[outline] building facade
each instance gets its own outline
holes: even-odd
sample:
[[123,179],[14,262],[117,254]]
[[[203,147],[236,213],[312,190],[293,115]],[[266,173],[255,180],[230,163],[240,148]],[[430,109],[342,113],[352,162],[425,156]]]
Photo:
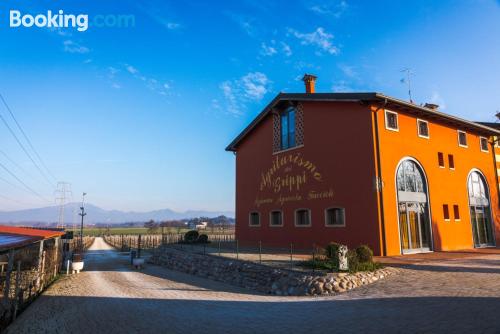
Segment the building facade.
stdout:
[[360,244],[368,244],[376,255],[395,255],[419,252],[454,250],[496,246],[500,241],[499,192],[495,138],[500,132],[492,126],[468,121],[438,111],[437,106],[429,104],[421,106],[377,93],[314,93],[314,77],[305,75],[306,93],[279,94],[226,149],[236,153],[236,237],[242,245],[262,243],[270,246],[304,248],[323,246],[332,241],[354,247]]

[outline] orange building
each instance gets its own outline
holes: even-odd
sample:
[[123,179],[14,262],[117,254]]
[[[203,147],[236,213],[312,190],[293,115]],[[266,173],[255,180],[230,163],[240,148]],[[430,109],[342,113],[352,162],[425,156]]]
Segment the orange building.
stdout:
[[480,124],[440,112],[437,105],[429,104],[421,106],[377,93],[314,93],[315,76],[305,75],[306,93],[280,93],[226,149],[236,153],[236,237],[241,244],[258,244],[306,248],[334,241],[353,247],[367,243],[377,255],[394,255],[418,252],[466,249],[495,246],[500,243],[499,189],[497,172],[500,150],[496,151],[494,140],[500,133],[492,124]]

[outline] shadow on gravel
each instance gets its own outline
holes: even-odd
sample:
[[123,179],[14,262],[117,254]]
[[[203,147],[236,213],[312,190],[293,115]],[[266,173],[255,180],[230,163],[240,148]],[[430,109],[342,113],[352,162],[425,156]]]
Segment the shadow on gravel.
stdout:
[[[497,260],[497,263],[493,264],[497,267],[482,267],[460,266],[432,265],[433,264],[390,264],[391,267],[402,268],[406,269],[422,271],[441,272],[447,272],[470,273],[479,273],[500,274],[500,267]],[[494,265],[491,263],[486,264],[489,266]],[[475,264],[480,264],[479,260],[477,263],[474,260]]]
[[435,297],[338,300],[313,299],[305,301],[252,302],[243,301],[191,300],[178,299],[177,295],[172,295],[173,299],[104,298],[98,297],[63,297],[43,296],[36,302],[58,311],[44,313],[26,312],[6,333],[46,332],[55,329],[60,333],[207,333],[334,333],[469,333],[473,332],[490,333],[497,333],[500,329],[498,321],[498,310],[500,306],[500,298]]

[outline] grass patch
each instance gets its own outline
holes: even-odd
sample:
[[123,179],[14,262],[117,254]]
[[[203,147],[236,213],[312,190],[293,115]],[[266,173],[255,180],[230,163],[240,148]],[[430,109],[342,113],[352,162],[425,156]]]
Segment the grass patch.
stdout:
[[[331,272],[339,272],[338,266],[332,260],[328,259],[319,260],[315,259],[316,260],[310,260],[304,261],[299,263],[299,266],[310,269],[319,270],[325,270]],[[374,271],[380,269],[384,267],[381,263],[375,262],[361,262],[349,267],[349,273],[353,273],[365,271]]]

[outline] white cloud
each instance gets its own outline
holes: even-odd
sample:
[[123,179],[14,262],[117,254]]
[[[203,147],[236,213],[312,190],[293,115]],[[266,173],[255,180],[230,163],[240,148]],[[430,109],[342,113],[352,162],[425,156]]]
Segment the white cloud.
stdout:
[[[258,72],[250,72],[238,79],[234,80],[228,80],[223,82],[219,85],[225,102],[225,108],[228,113],[235,115],[241,115],[246,108],[247,103],[259,101],[269,92],[271,82],[264,73]],[[213,109],[221,109],[219,101],[215,100],[218,107]]]
[[130,65],[126,65],[126,69],[129,73],[133,74],[137,74],[139,71],[134,67]]
[[439,92],[435,91],[432,94],[429,102],[435,104],[439,105],[439,109],[442,110],[446,109],[446,103],[442,96],[441,96]]
[[65,52],[73,53],[77,53],[84,54],[90,52],[90,49],[72,40],[65,40],[63,43]]
[[112,83],[112,88],[118,89],[122,88],[120,87],[122,86],[117,83]]
[[313,5],[308,9],[319,15],[332,16],[338,18],[347,10],[348,6],[347,2],[345,1],[331,1],[329,2],[327,1],[320,4],[317,4]]
[[335,45],[333,45],[332,41],[334,37],[333,35],[325,31],[325,29],[319,26],[316,30],[310,33],[302,33],[298,31],[293,29],[289,29],[289,33],[290,33],[298,39],[302,45],[312,45],[318,47],[322,51],[326,52],[330,54],[338,54],[339,50]]
[[240,79],[243,86],[244,90],[245,96],[253,100],[261,100],[268,90],[269,80],[266,75],[260,72],[249,73]]
[[284,42],[282,42],[280,43],[282,48],[281,48],[283,53],[288,57],[292,55],[292,51],[290,46]]
[[174,30],[180,28],[181,26],[180,24],[172,22],[167,22],[166,24],[165,22],[165,27],[166,25],[167,29]]
[[353,90],[351,86],[345,81],[343,80],[341,80],[332,85],[332,88],[331,88],[333,92],[352,92]]
[[261,49],[260,54],[264,56],[272,56],[277,53],[277,51],[275,47],[266,45],[264,42],[262,43],[261,44]]
[[169,88],[170,90],[170,85],[168,83],[164,83],[163,86],[163,88],[168,90]]
[[344,64],[339,64],[338,66],[344,75],[350,78],[356,78],[358,75],[353,66],[349,66]]

